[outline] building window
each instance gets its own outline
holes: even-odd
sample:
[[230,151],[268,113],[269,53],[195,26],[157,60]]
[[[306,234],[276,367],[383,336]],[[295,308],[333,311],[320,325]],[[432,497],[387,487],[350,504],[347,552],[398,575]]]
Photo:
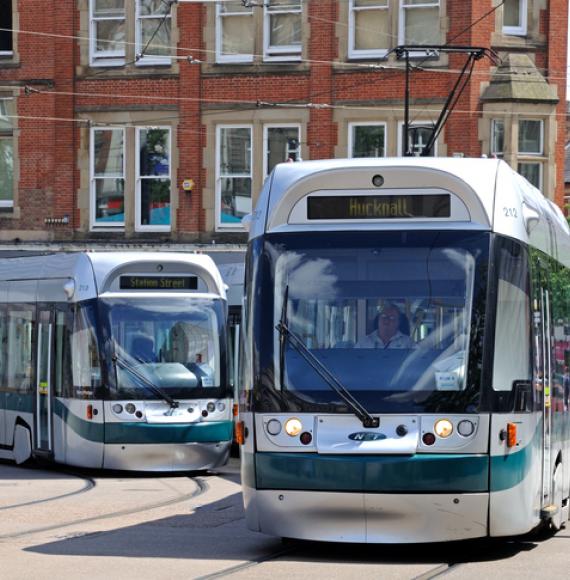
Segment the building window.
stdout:
[[301,54],[302,24],[302,2],[298,0],[269,0],[264,5],[264,59],[269,60],[293,60],[300,59]]
[[7,208],[13,208],[14,204],[14,151],[13,128],[13,99],[0,99],[0,210]]
[[254,43],[254,29],[253,6],[245,6],[241,1],[217,3],[216,36],[217,41],[216,52],[218,62],[249,62],[253,61]]
[[534,186],[539,189],[542,189],[542,163],[536,162],[518,162],[518,172],[530,182]]
[[[90,0],[90,65],[95,66],[123,66],[129,61],[139,66],[171,64],[171,13],[173,4],[159,0],[136,0],[132,3],[122,0]],[[134,42],[128,31],[134,29]]]
[[255,46],[256,30],[258,24],[263,26],[263,59],[267,61],[300,61],[302,49],[302,12],[303,4],[301,0],[268,0],[264,3],[254,4],[241,2],[237,0],[216,3],[216,61],[222,63],[240,62],[245,63],[253,61],[256,54],[262,51]]
[[356,57],[378,56],[386,53],[391,48],[391,34],[389,0],[350,0],[349,5],[349,56]]
[[91,64],[98,64],[107,66],[120,65],[124,64],[125,60],[126,32],[126,23],[125,0],[90,0],[90,20]]
[[294,162],[300,160],[300,148],[301,138],[299,125],[292,125],[281,124],[277,125],[264,125],[264,177],[270,174],[273,169],[278,163],[287,162]]
[[[425,125],[413,124],[409,127],[407,143],[408,143],[407,152],[404,148],[403,145],[406,141],[404,133],[405,131],[403,123],[400,123],[399,139],[398,146],[398,154],[403,157],[407,153],[412,156],[421,156],[425,155],[425,149],[433,132],[433,125]],[[437,156],[437,139],[428,155],[429,156]]]
[[351,123],[349,126],[348,149],[349,157],[384,157],[386,154],[386,123],[369,123],[363,124]]
[[224,228],[241,228],[241,219],[247,214],[251,212],[252,206],[252,126],[217,126],[216,201],[217,226]]
[[519,121],[519,131],[518,148],[519,154],[534,155],[543,155],[543,124],[542,120],[527,120],[529,119]]
[[[385,56],[389,50],[399,44],[413,45],[432,44],[439,44],[441,40],[440,25],[440,0],[349,0],[349,58],[368,58]],[[397,30],[393,29],[392,25],[397,19]],[[396,20],[391,16],[395,11],[397,15]]]
[[421,45],[438,44],[440,40],[440,28],[439,24],[440,12],[440,4],[439,0],[401,0],[400,9],[399,43],[407,45]]
[[170,128],[137,128],[137,152],[138,150],[136,173],[136,229],[144,230],[148,229],[169,231],[171,224],[171,159]]
[[0,56],[11,56],[13,53],[12,8],[12,0],[5,0],[0,3]]
[[141,55],[144,49],[144,55],[136,61],[138,65],[171,64],[171,4],[162,0],[136,0],[136,41],[135,45],[136,55]]
[[527,0],[505,0],[503,7],[503,33],[509,35],[524,36],[527,32]]
[[125,206],[124,202],[125,180],[125,137],[123,128],[104,129],[95,128],[91,130],[90,148],[91,168],[91,226],[124,227],[125,221]]
[[491,122],[491,140],[490,153],[493,157],[502,158],[504,155],[504,150],[505,128],[504,121],[499,119],[493,119]]

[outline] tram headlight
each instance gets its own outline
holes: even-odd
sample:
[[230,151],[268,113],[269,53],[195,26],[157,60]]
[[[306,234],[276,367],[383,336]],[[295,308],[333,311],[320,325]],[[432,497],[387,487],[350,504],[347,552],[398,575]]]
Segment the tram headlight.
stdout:
[[221,412],[225,411],[226,406],[225,403],[222,402],[218,402],[217,405],[217,409],[220,413]]
[[435,422],[434,429],[435,433],[441,438],[446,438],[450,436],[453,432],[453,424],[447,419],[442,419]]
[[114,404],[112,407],[113,412],[117,414],[121,414],[123,411],[123,406],[120,404]]
[[126,412],[130,414],[134,414],[136,410],[136,406],[132,403],[128,403],[125,407]]
[[210,413],[214,412],[216,408],[215,405],[216,404],[212,402],[208,402],[206,408],[209,413]]
[[292,418],[287,420],[285,424],[285,431],[289,436],[294,437],[298,435],[302,430],[302,424],[300,420],[296,418]]

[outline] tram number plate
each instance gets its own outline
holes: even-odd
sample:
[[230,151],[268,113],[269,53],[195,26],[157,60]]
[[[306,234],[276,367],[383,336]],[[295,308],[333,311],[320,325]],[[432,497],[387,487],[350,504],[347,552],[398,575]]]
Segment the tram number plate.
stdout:
[[187,276],[183,277],[146,276],[145,276],[120,276],[120,289],[131,290],[196,290],[198,287],[198,281],[197,277],[191,277]]

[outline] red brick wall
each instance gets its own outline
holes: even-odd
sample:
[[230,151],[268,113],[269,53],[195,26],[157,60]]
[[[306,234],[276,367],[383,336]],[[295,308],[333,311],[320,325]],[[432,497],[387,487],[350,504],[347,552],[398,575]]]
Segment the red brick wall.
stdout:
[[[40,92],[18,97],[18,115],[23,116],[56,117],[61,121],[20,118],[18,139],[20,168],[19,199],[21,220],[0,218],[0,230],[45,231],[44,218],[70,215],[71,223],[53,230],[57,239],[71,238],[79,227],[79,213],[77,209],[79,125],[70,121],[81,108],[157,105],[177,105],[179,120],[177,143],[179,162],[178,174],[172,176],[179,191],[178,230],[172,237],[173,241],[205,231],[205,219],[201,191],[206,182],[203,157],[206,136],[201,121],[202,104],[239,103],[254,106],[257,101],[284,102],[291,100],[312,103],[307,139],[310,159],[333,157],[339,129],[333,121],[333,111],[321,105],[368,101],[373,105],[387,101],[402,110],[404,95],[404,72],[334,67],[331,61],[344,59],[337,45],[337,22],[347,5],[346,0],[310,1],[308,5],[309,34],[306,53],[311,65],[281,72],[275,67],[265,74],[226,74],[201,76],[201,66],[179,61],[179,78],[139,78],[111,80],[103,77],[79,80],[74,76],[80,55],[79,43],[69,38],[79,33],[79,17],[76,0],[27,0],[19,15],[21,30],[54,34],[59,37],[21,34],[18,43],[21,66],[0,69],[0,81],[28,84]],[[548,38],[547,50],[536,48],[535,61],[546,68],[549,80],[557,86],[559,91],[556,201],[562,205],[566,105],[565,100],[567,0],[550,0],[548,8],[541,16],[541,28]],[[473,76],[443,132],[448,154],[461,152],[468,156],[481,156],[478,134],[481,84],[489,80],[490,62],[484,59],[476,63]],[[494,12],[470,26],[493,8],[492,0],[447,0],[448,43],[489,47],[496,20]],[[448,95],[465,60],[465,55],[451,55],[448,70],[412,72],[412,99],[433,100],[432,109]],[[206,6],[199,4],[178,4],[177,11],[180,53],[186,55],[182,48],[194,47],[198,58],[203,58],[203,29],[206,24]],[[191,196],[181,190],[182,179],[193,179],[196,185]]]

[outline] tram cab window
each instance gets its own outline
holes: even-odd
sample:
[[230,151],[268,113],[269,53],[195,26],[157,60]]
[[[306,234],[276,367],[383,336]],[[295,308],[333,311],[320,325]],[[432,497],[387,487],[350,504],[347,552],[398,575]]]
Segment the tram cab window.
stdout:
[[[408,235],[408,244],[375,247],[307,249],[282,253],[277,259],[275,269],[276,296],[273,323],[275,327],[283,315],[283,297],[287,287],[288,303],[285,312],[289,327],[330,371],[349,389],[397,391],[460,391],[465,389],[466,381],[477,250],[448,245],[435,234],[424,234],[425,242]],[[327,388],[310,370],[300,354],[287,342],[285,349],[285,365],[284,384],[287,389],[310,390]],[[274,365],[279,369],[280,353],[279,334],[274,332]],[[384,317],[393,327],[391,334],[382,334],[380,321]]]
[[531,313],[529,291],[529,279],[528,256],[525,250],[516,241],[497,239],[497,298],[493,374],[492,386],[495,391],[511,391],[514,381],[531,380],[532,349],[531,344]]
[[102,385],[99,353],[97,341],[95,307],[93,303],[79,304],[75,313],[73,331],[71,341],[73,366],[72,367],[72,377],[75,396],[82,398],[88,398],[94,395],[94,389]]
[[101,300],[101,318],[109,336],[106,347],[108,359],[118,361],[115,368],[110,369],[111,377],[117,376],[114,396],[142,398],[149,396],[149,384],[176,397],[195,396],[203,388],[214,396],[226,394],[213,392],[225,384],[226,370],[221,368],[225,361],[227,341],[223,330],[224,316],[221,301],[204,299],[197,300],[173,297],[166,300],[162,298],[145,298],[137,299],[111,298]]

